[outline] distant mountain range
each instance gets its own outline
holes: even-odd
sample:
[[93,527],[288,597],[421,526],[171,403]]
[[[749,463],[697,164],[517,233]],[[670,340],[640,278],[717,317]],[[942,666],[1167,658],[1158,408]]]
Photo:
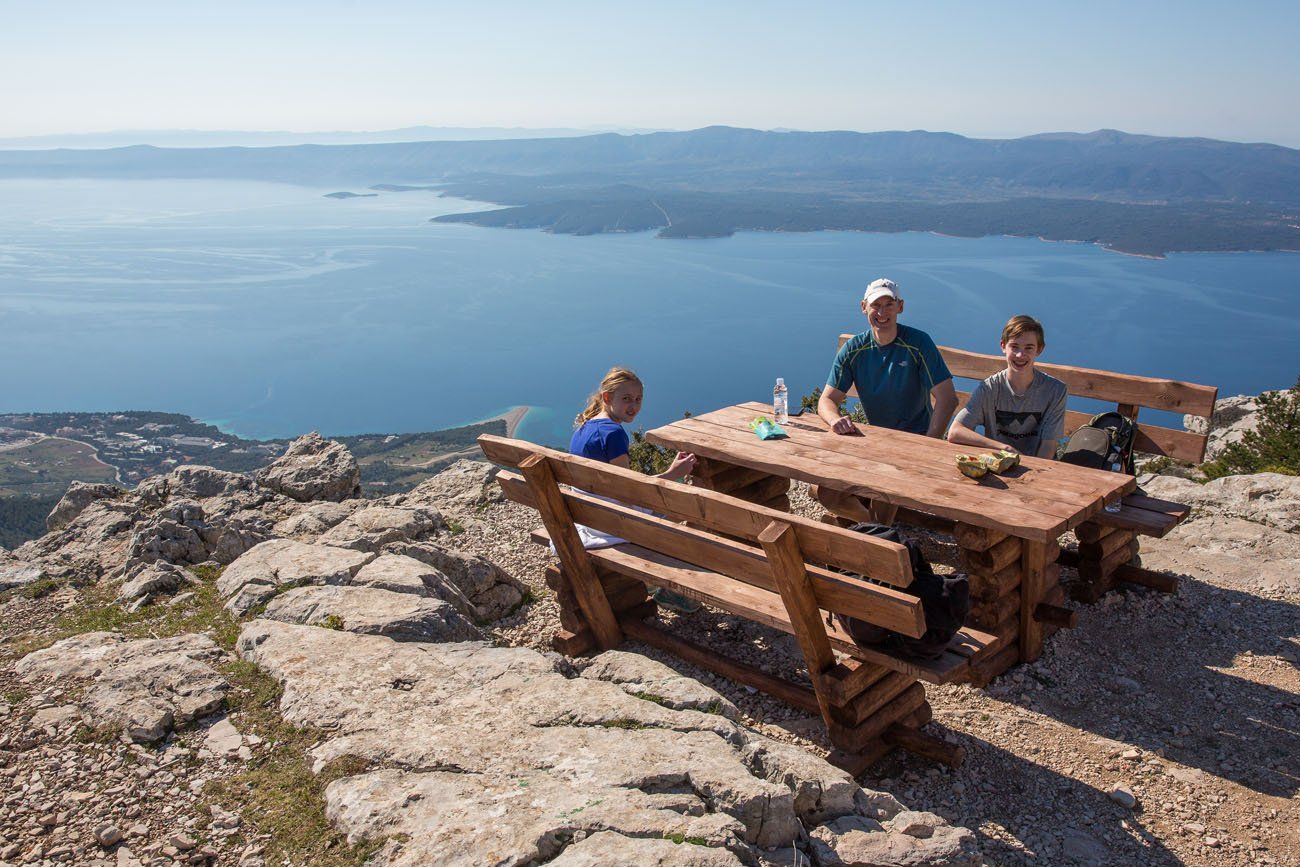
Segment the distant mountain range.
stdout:
[[452,141],[257,148],[168,149],[139,147],[94,151],[0,151],[0,177],[241,178],[309,184],[444,184],[447,193],[511,206],[482,214],[450,215],[440,220],[582,233],[655,229],[674,237],[718,236],[740,229],[806,231],[819,229],[932,230],[964,235],[1021,234],[1096,242],[1124,251],[1156,255],[1175,250],[1300,250],[1300,151],[1275,145],[1133,135],[1108,129],[1086,134],[1053,133],[1008,140],[981,139],[931,132],[777,132],[711,127],[693,131],[494,141]]
[[465,141],[588,136],[608,132],[627,134],[653,132],[658,130],[613,127],[563,128],[488,127],[451,127],[414,126],[395,129],[368,131],[331,131],[197,130],[175,129],[151,130],[123,130],[0,138],[0,149],[34,150],[60,148],[89,149],[117,148],[138,145],[179,148],[204,147],[259,147],[307,144],[345,144],[432,141]]

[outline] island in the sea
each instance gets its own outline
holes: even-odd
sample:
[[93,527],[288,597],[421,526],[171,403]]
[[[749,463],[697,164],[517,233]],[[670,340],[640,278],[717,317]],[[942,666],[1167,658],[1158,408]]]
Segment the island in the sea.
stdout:
[[[1082,133],[1050,133],[1000,141],[929,131],[805,132],[709,127],[685,132],[524,140],[407,142],[259,148],[155,148],[144,146],[102,150],[0,151],[0,178],[219,178],[255,179],[344,188],[327,196],[341,198],[438,189],[450,195],[503,206],[492,211],[440,216],[436,220],[577,234],[655,230],[665,238],[715,238],[743,230],[782,231],[851,230],[881,232],[926,231],[959,236],[1014,235],[1092,243],[1123,252],[1152,256],[1179,251],[1300,250],[1300,150],[1268,144],[1138,135],[1111,130]],[[369,193],[347,191],[355,185],[367,185]]]
[[337,199],[347,199],[367,197],[377,197],[379,193],[357,193],[349,191],[338,191],[325,194],[323,197]]

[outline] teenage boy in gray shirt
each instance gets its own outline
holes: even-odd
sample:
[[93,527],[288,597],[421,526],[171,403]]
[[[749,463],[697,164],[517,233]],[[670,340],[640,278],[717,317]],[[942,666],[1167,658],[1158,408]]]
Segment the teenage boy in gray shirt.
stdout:
[[[1067,387],[1063,382],[1034,368],[1034,362],[1046,345],[1041,323],[1029,316],[1019,315],[1009,320],[1003,330],[1000,343],[1007,365],[1006,369],[990,376],[977,385],[965,407],[958,412],[946,437],[950,442],[982,448],[997,449],[1008,448],[1021,454],[1040,457],[1053,457],[1063,432]],[[984,436],[974,429],[983,426]]]

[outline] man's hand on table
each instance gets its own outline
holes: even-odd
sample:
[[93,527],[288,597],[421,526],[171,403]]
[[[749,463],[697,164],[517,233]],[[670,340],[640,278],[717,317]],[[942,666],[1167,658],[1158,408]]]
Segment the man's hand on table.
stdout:
[[858,436],[862,436],[861,432],[850,417],[845,416],[840,416],[830,427],[831,432],[839,435]]

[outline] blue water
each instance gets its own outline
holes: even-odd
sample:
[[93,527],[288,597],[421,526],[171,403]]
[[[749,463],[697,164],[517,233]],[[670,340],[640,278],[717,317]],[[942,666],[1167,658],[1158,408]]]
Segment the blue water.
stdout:
[[925,234],[748,234],[717,240],[667,241],[645,234],[584,237],[428,223],[431,215],[483,207],[418,191],[339,201],[321,197],[328,189],[229,181],[0,181],[0,411],[155,409],[193,414],[248,437],[290,436],[313,428],[329,434],[426,430],[474,421],[516,405],[534,406],[519,435],[546,443],[566,440],[572,416],[608,365],[636,368],[646,382],[645,427],[740,400],[768,398],[774,377],[783,375],[796,397],[823,383],[840,332],[865,328],[858,306],[862,286],[881,274],[898,280],[907,301],[903,321],[929,331],[938,343],[995,353],[1001,324],[1014,312],[1035,314],[1047,324],[1047,360],[1215,384],[1223,395],[1289,386],[1300,370],[1300,254],[1182,254],[1158,261],[1119,255],[1092,246],[1007,238],[955,239]]

